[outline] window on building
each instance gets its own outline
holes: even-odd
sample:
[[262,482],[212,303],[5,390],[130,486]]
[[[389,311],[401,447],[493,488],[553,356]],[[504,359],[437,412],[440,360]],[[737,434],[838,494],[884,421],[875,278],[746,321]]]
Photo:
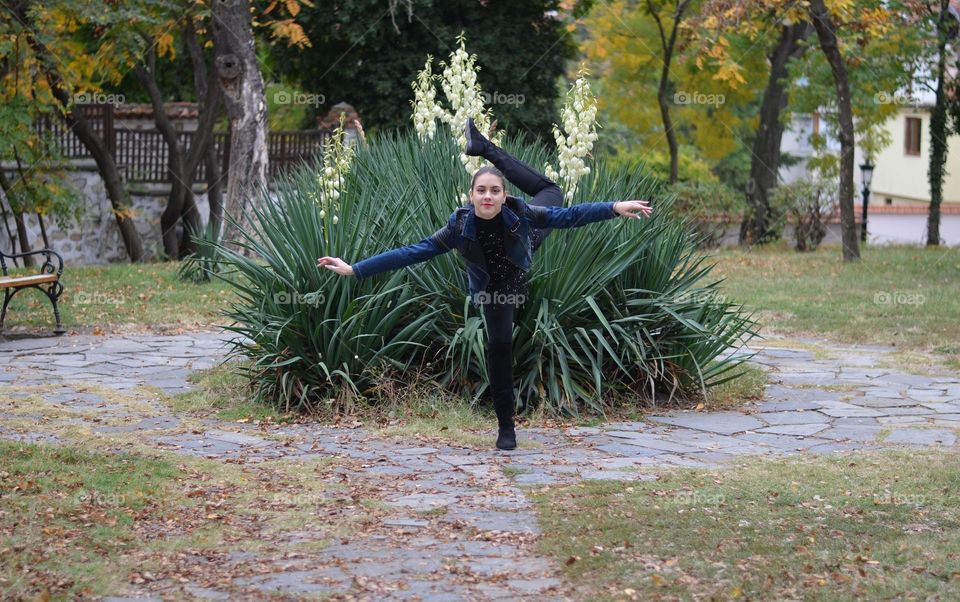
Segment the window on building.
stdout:
[[797,136],[797,151],[804,152],[810,152],[812,149],[811,143],[812,127],[812,117],[808,115],[799,115],[795,117],[794,126]]
[[893,199],[889,197],[885,197],[885,205],[892,205],[893,203]]
[[906,117],[905,146],[905,154],[918,156],[920,153],[921,127],[921,119],[914,117]]

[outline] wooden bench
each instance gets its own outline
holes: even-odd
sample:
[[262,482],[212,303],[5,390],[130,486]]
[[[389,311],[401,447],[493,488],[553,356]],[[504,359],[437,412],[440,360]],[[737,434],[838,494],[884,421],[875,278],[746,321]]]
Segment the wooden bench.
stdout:
[[[63,327],[57,302],[63,291],[63,287],[60,281],[63,270],[63,261],[61,256],[53,250],[43,249],[26,253],[12,255],[0,251],[0,267],[2,271],[0,278],[0,288],[4,293],[3,305],[0,311],[0,333],[3,332],[5,318],[9,303],[16,293],[27,288],[35,288],[42,291],[52,303],[56,322],[54,334],[60,335],[66,332]],[[45,255],[45,262],[41,265],[39,274],[19,276],[8,276],[7,259],[15,259],[38,254]]]

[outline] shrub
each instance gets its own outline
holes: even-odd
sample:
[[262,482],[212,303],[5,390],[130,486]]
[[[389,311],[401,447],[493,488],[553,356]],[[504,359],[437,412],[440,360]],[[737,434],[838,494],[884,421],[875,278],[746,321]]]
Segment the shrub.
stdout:
[[[254,225],[243,231],[237,243],[260,257],[254,261],[231,246],[217,245],[226,266],[244,277],[225,279],[238,290],[240,301],[227,313],[239,335],[232,352],[250,358],[249,374],[257,397],[286,409],[342,409],[359,397],[372,398],[381,376],[429,378],[459,396],[476,396],[485,385],[484,332],[480,312],[468,304],[463,264],[455,251],[405,269],[357,281],[316,268],[317,256],[339,256],[349,263],[424,238],[445,224],[470,182],[448,133],[420,142],[412,132],[381,137],[357,149],[335,206],[321,213],[316,164],[278,182],[271,200],[254,204]],[[630,396],[639,403],[668,394],[692,392],[724,381],[744,357],[729,353],[752,335],[752,319],[718,293],[708,260],[698,253],[683,224],[671,216],[669,202],[658,202],[652,217],[641,221],[616,219],[569,230],[555,230],[534,257],[530,296],[519,312],[514,348],[519,397],[528,406],[542,403],[552,413],[575,414],[585,409],[601,412],[614,397]],[[651,198],[657,185],[638,164],[610,166],[601,156],[579,186],[573,202]],[[530,165],[543,165],[550,155],[545,147],[513,138],[504,145]]]
[[[637,149],[621,146],[616,148],[617,154],[609,159],[619,163],[624,163],[628,165],[634,165],[642,162],[651,174],[663,181],[668,181],[670,173],[670,155],[666,149],[662,150]],[[701,152],[695,146],[687,145],[680,145],[678,160],[678,181],[719,182],[712,169],[712,163],[703,158]]]
[[815,251],[826,235],[827,229],[826,221],[835,210],[837,194],[837,181],[817,178],[809,180],[799,180],[790,184],[779,186],[773,193],[773,204],[779,214],[787,216],[794,226],[795,250],[800,251]]
[[[178,278],[182,281],[198,283],[210,282],[212,275],[221,271],[222,267],[219,262],[220,256],[218,249],[210,244],[217,240],[217,234],[214,230],[214,223],[209,221],[202,231],[194,232],[188,225],[188,234],[197,244],[197,250],[183,258],[178,269]],[[203,240],[208,244],[199,244]]]
[[700,248],[714,248],[719,246],[725,234],[733,227],[741,221],[747,206],[743,197],[721,182],[707,182],[685,181],[669,186],[665,190],[675,197],[672,207],[674,214],[680,219],[686,221],[695,233],[697,243]]

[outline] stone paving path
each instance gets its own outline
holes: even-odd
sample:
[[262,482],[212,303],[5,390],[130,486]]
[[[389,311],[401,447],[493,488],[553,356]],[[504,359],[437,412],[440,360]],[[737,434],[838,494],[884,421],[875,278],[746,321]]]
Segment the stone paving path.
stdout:
[[[185,378],[192,371],[214,366],[225,352],[226,333],[210,332],[171,336],[71,337],[0,341],[0,438],[59,443],[49,424],[73,425],[105,438],[135,435],[139,443],[175,453],[249,464],[275,459],[303,460],[336,457],[330,478],[379,494],[384,501],[374,529],[311,554],[293,554],[266,573],[243,569],[264,560],[251,552],[232,552],[226,560],[233,575],[227,583],[181,582],[131,588],[112,599],[179,596],[229,600],[239,596],[327,594],[358,599],[571,599],[576,593],[561,579],[560,567],[535,552],[538,529],[534,512],[521,486],[563,484],[583,479],[655,479],[662,470],[680,466],[714,468],[752,456],[834,453],[894,445],[955,446],[960,420],[960,377],[909,374],[895,368],[889,347],[822,347],[815,353],[805,348],[757,347],[755,361],[772,372],[764,399],[734,412],[669,411],[638,422],[611,422],[599,427],[518,430],[521,439],[534,445],[509,452],[384,439],[363,428],[337,428],[307,424],[258,426],[204,419],[184,430],[184,420],[154,396],[118,397],[104,391],[128,391],[145,384],[172,394],[192,388]],[[275,544],[321,538],[309,530],[281,534]],[[44,402],[26,410],[16,401],[32,393]],[[359,514],[370,511],[347,504],[343,512]],[[96,385],[102,393],[93,393],[84,384]]]

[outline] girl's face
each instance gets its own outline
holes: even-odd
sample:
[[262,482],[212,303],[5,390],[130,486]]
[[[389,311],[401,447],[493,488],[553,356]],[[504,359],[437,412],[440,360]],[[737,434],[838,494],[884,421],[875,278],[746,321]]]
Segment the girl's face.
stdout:
[[470,191],[469,196],[471,202],[474,206],[476,215],[484,219],[492,219],[498,215],[506,198],[503,182],[497,175],[486,173],[477,177],[473,187]]

